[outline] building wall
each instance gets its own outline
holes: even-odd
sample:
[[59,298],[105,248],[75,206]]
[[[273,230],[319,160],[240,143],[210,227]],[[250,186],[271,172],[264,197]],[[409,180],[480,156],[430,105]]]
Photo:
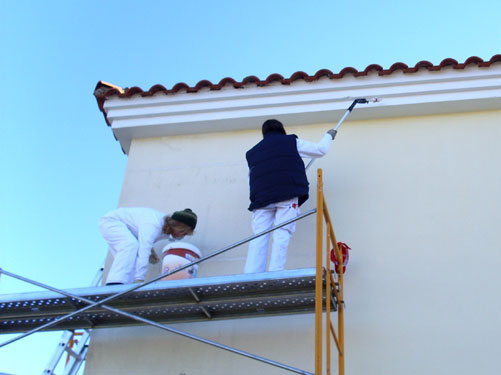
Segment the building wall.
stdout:
[[[345,279],[346,374],[444,374],[495,373],[498,369],[501,306],[500,283],[501,249],[497,239],[501,221],[501,176],[499,172],[501,157],[501,111],[484,112],[345,122],[328,156],[315,162],[309,172],[311,198],[303,207],[303,212],[315,206],[316,168],[323,168],[326,197],[338,240],[348,243],[353,248]],[[245,151],[262,138],[257,130],[133,140],[119,206],[150,206],[167,212],[190,207],[200,216],[196,234],[190,239],[206,254],[251,235]],[[149,327],[94,330],[85,374],[256,374],[280,374],[284,371]],[[177,328],[308,371],[313,371],[313,314],[282,317],[259,318],[218,322],[175,324]],[[287,269],[314,267],[315,219],[311,216],[299,222],[289,249]],[[242,272],[246,253],[245,245],[199,266],[200,276],[237,274]],[[317,141],[330,125],[317,124],[286,129],[307,140]],[[159,268],[151,268],[149,275],[155,274]]]

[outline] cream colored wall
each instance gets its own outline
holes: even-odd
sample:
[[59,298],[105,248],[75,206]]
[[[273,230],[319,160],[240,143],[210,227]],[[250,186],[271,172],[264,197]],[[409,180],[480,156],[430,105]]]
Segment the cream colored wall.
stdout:
[[[199,218],[194,237],[184,239],[199,246],[204,255],[250,235],[250,212],[247,211],[248,199],[247,167],[245,161],[245,151],[259,138],[252,132],[240,132],[235,134],[223,134],[219,133],[138,140],[132,143],[120,204],[122,206],[138,205],[155,207],[168,213],[188,207],[194,210]],[[247,249],[243,248],[211,260],[199,267],[200,275],[210,275],[240,273],[243,269],[242,261]]]
[[[311,199],[303,207],[303,212],[314,207],[315,168],[323,168],[326,195],[338,240],[348,243],[353,249],[345,278],[346,312],[346,374],[445,374],[496,373],[501,352],[498,339],[501,335],[501,304],[500,287],[501,247],[498,242],[501,219],[501,176],[499,172],[501,157],[501,111],[486,112],[344,123],[327,157],[316,161],[309,172]],[[142,205],[169,211],[190,207],[199,214],[199,224],[193,240],[206,254],[250,235],[250,214],[246,209],[248,202],[247,169],[243,153],[261,138],[257,130],[231,133],[135,140],[132,145],[120,202],[121,206]],[[148,327],[94,331],[85,374],[256,374],[281,374],[286,372]],[[313,372],[313,315],[292,316],[174,325],[187,331]],[[313,215],[299,223],[290,247],[287,268],[311,267],[314,263],[314,219]],[[235,274],[242,272],[246,251],[244,246],[200,266],[200,275]],[[317,141],[329,126],[325,124],[286,129],[305,139]]]

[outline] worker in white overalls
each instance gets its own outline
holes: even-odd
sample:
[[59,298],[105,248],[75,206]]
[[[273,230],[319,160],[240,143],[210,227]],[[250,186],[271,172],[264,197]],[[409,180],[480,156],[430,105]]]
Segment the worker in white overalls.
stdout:
[[172,238],[180,239],[187,235],[192,235],[197,222],[197,215],[189,208],[169,215],[151,208],[137,207],[130,208],[119,208],[108,213],[99,220],[99,228],[103,237],[108,244],[114,259],[106,280],[106,285],[121,284],[128,284],[134,282],[143,282],[148,268],[148,262],[157,263],[159,259],[152,247],[154,243],[160,240]]
[[[263,139],[245,154],[249,166],[250,204],[249,209],[252,213],[252,227],[254,234],[259,233],[279,224],[296,217],[299,213],[299,208],[308,198],[308,183],[305,171],[305,166],[302,157],[316,158],[324,156],[328,151],[337,131],[333,129],[329,130],[317,144],[299,139],[296,135],[287,135],[281,122],[273,118],[264,122],[262,129]],[[268,271],[274,271],[283,270],[286,262],[287,250],[291,235],[295,230],[295,222],[273,231],[273,240],[270,261]],[[266,268],[269,233],[250,241],[244,272],[247,273],[264,272]]]

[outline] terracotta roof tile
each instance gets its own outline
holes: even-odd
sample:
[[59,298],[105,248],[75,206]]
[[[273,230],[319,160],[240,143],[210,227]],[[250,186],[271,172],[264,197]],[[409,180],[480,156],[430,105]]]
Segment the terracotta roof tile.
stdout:
[[110,125],[103,107],[105,99],[115,95],[121,98],[128,98],[138,94],[144,97],[152,96],[157,93],[174,94],[184,91],[190,93],[195,93],[203,89],[208,89],[212,91],[221,89],[226,86],[231,86],[236,89],[245,87],[247,85],[265,86],[278,82],[284,85],[288,85],[298,80],[303,80],[307,82],[312,82],[324,77],[331,79],[340,79],[350,74],[356,77],[365,76],[373,72],[381,76],[387,76],[401,70],[404,74],[415,73],[421,69],[425,69],[429,71],[439,71],[443,68],[448,67],[455,69],[462,69],[471,64],[475,64],[479,67],[489,67],[492,63],[501,62],[501,53],[493,56],[487,62],[476,56],[469,57],[463,63],[459,63],[455,60],[451,58],[447,58],[441,61],[437,66],[428,61],[420,61],[412,67],[400,62],[394,63],[389,69],[385,69],[379,65],[373,64],[366,67],[362,72],[352,67],[345,67],[338,73],[334,73],[327,69],[320,70],[311,76],[304,72],[298,71],[292,74],[290,78],[286,78],[279,74],[271,74],[264,81],[255,76],[248,76],[244,78],[240,82],[230,77],[223,78],[219,83],[215,84],[207,80],[199,81],[195,86],[191,87],[185,83],[181,82],[174,85],[171,89],[167,89],[163,86],[159,84],[154,85],[147,92],[139,87],[121,88],[103,81],[99,81],[94,92],[98,105],[105,117],[106,122]]
[[166,91],[166,89],[163,85],[157,84],[150,88],[149,92],[153,93],[152,94],[152,95],[158,92],[162,92]]
[[380,72],[384,70],[380,65],[376,64],[372,64],[368,66],[367,66],[363,72],[360,73],[364,73],[359,75],[367,75],[371,72],[373,71],[376,72]]
[[326,69],[322,69],[318,71],[313,77],[314,80],[317,80],[323,77],[332,78],[334,74],[330,70]]

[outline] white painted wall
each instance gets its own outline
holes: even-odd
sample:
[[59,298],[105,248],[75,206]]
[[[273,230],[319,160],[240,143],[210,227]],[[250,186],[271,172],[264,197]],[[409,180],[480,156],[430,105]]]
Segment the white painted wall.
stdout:
[[[311,199],[303,206],[305,211],[315,206],[315,168],[323,168],[326,197],[338,238],[353,248],[345,280],[346,310],[346,373],[353,375],[380,374],[493,374],[499,371],[501,324],[501,273],[501,247],[498,240],[501,220],[501,175],[498,170],[501,159],[501,110],[459,114],[396,118],[367,121],[349,121],[344,124],[328,156],[315,162],[309,173]],[[250,222],[245,151],[260,140],[259,125],[253,130],[132,140],[120,206],[150,206],[168,212],[190,206],[200,216],[193,242],[207,253],[250,235]],[[94,330],[85,375],[102,374],[283,374],[287,372],[149,327]],[[173,325],[183,330],[313,372],[313,315],[291,316]],[[314,266],[314,220],[313,215],[299,223],[290,247],[287,269]],[[200,276],[242,273],[246,250],[245,246],[200,265]],[[291,128],[286,125],[288,132],[316,142],[330,125],[320,124]]]

